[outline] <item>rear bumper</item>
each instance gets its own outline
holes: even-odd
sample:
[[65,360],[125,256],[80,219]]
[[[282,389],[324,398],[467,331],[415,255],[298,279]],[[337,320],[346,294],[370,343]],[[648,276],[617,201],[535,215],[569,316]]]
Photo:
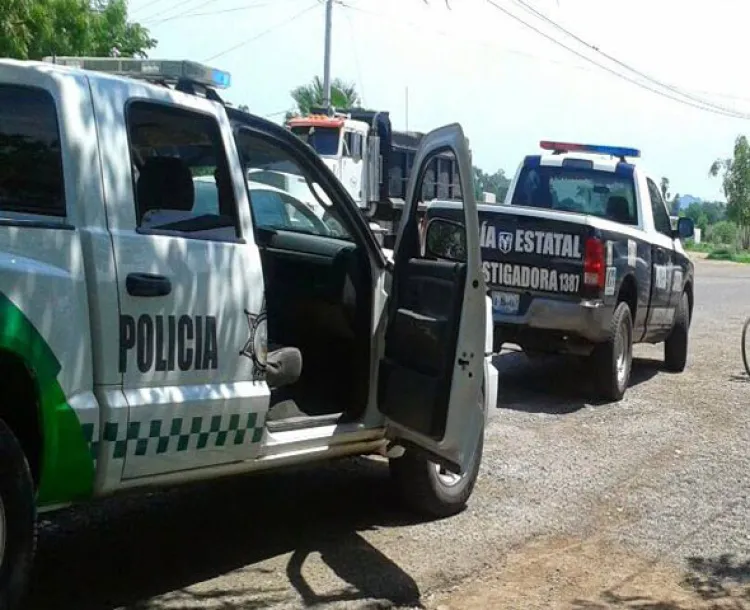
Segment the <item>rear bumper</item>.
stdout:
[[614,307],[604,304],[601,300],[565,301],[550,298],[538,297],[533,299],[524,313],[519,315],[506,315],[493,313],[493,341],[496,352],[503,343],[515,343],[531,351],[558,351],[585,352],[590,350],[591,345],[606,340]]

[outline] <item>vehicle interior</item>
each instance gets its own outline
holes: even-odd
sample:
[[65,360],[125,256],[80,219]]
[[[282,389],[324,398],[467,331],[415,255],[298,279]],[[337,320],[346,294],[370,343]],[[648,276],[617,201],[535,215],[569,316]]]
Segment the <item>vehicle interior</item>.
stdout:
[[[261,201],[254,202],[259,191],[249,188],[250,201],[263,268],[266,296],[269,351],[281,347],[295,347],[302,353],[301,375],[295,383],[272,389],[272,404],[268,419],[269,429],[290,429],[334,422],[354,421],[361,416],[367,404],[369,389],[372,283],[367,255],[345,229],[346,223],[329,204],[325,195],[318,192],[317,202],[337,224],[338,231],[325,233],[313,225],[284,223],[282,215],[270,215],[254,209]],[[239,130],[235,135],[244,171],[259,169],[308,175],[285,151],[248,131]],[[317,190],[310,183],[310,197],[315,197]]]
[[[292,222],[289,215],[298,204],[284,204],[284,213],[256,213],[254,198],[262,190],[269,206],[269,193],[288,196],[251,181],[246,184],[263,269],[269,352],[283,347],[299,350],[303,359],[299,373],[282,386],[273,388],[267,427],[272,430],[291,430],[326,424],[358,421],[366,409],[370,392],[373,279],[366,245],[359,243],[354,219],[311,179],[318,176],[318,170],[291,145],[284,149],[280,142],[247,128],[235,127],[234,137],[245,177],[254,169],[304,176],[310,194],[295,190],[294,199],[316,213],[331,230],[321,230],[319,223]],[[381,412],[438,439],[445,424],[467,263],[439,256],[421,257],[416,217],[410,220],[397,263],[384,359],[378,378]],[[134,101],[128,109],[138,229],[195,237],[238,238],[234,189],[218,127],[210,118]]]

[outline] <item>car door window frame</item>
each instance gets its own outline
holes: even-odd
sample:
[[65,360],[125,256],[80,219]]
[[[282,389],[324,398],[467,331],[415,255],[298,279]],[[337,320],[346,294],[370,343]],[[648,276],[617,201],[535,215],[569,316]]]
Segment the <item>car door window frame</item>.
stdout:
[[[230,180],[234,180],[231,170],[228,155],[227,145],[222,136],[222,129],[216,116],[212,113],[202,110],[151,98],[134,97],[127,100],[124,107],[125,128],[129,154],[133,155],[134,145],[131,129],[131,115],[132,107],[137,104],[150,106],[166,112],[173,112],[190,115],[210,121],[216,133],[209,135],[218,148],[216,161],[218,169],[219,164],[223,164],[223,168]],[[234,190],[231,190],[232,204],[233,235],[222,234],[220,230],[230,228],[230,226],[207,229],[200,233],[189,232],[172,229],[164,229],[157,227],[142,227],[139,215],[139,205],[137,193],[137,180],[133,170],[132,156],[129,160],[135,219],[135,232],[144,235],[161,235],[177,237],[185,239],[243,244],[247,242],[243,236],[238,202]]]
[[[59,189],[60,203],[54,206],[46,205],[37,206],[11,205],[4,207],[0,207],[0,223],[5,224],[13,224],[27,219],[30,221],[23,224],[32,224],[37,226],[46,225],[56,228],[71,228],[66,221],[68,217],[65,172],[65,152],[62,145],[63,139],[58,105],[53,95],[45,88],[26,84],[7,83],[0,85],[0,90],[21,92],[36,96],[39,101],[49,105],[44,112],[51,111],[51,115],[54,119],[54,129],[57,143],[56,162],[60,180]],[[29,219],[44,219],[48,222],[35,222]]]
[[[671,238],[673,238],[671,221],[664,202],[658,189],[653,181],[649,178],[647,178],[647,182],[649,195],[649,199],[651,203],[652,216],[655,230],[661,234]],[[659,221],[657,221],[657,210],[661,210],[666,218],[668,227],[666,232],[659,227]]]
[[[380,268],[387,268],[392,265],[386,258],[376,239],[354,201],[339,180],[318,156],[313,149],[307,146],[292,133],[275,124],[263,125],[257,124],[262,120],[247,114],[243,115],[229,111],[233,123],[232,128],[236,138],[238,131],[245,130],[250,135],[280,149],[312,180],[316,181],[332,202],[332,206],[339,210],[345,228],[356,243],[368,248]],[[270,129],[281,130],[274,134]]]

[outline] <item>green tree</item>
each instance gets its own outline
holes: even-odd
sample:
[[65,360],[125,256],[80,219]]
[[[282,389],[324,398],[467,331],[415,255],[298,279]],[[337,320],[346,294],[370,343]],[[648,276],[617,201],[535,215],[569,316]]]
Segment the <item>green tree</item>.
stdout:
[[154,48],[157,42],[142,25],[128,21],[126,0],[0,0],[0,55],[21,59],[39,59],[51,55],[96,56],[110,56],[114,48],[123,57],[145,57],[148,50]]
[[[290,94],[296,106],[294,110],[287,113],[286,119],[296,116],[310,114],[311,108],[323,106],[325,101],[325,93],[322,79],[316,75],[310,83],[296,87]],[[349,108],[358,106],[361,102],[359,95],[356,90],[355,86],[337,78],[331,81],[331,105],[335,108]]]
[[666,201],[668,200],[669,188],[670,182],[667,177],[662,177],[660,181],[660,188],[663,199]]
[[680,196],[677,192],[670,202],[665,196],[665,200],[672,216],[676,216],[679,215],[680,209]]
[[692,220],[696,227],[700,228],[704,233],[709,225],[707,216],[704,211],[702,204],[698,202],[692,202],[684,211],[684,215]]
[[738,229],[736,224],[730,221],[721,221],[711,226],[710,225],[707,237],[707,241],[720,245],[736,247],[738,236]]
[[489,192],[495,194],[497,201],[499,202],[504,200],[510,184],[510,180],[506,176],[504,170],[498,169],[495,173],[491,174],[486,173],[475,165],[473,168],[475,192],[475,197],[480,201],[483,192]]
[[750,225],[750,145],[745,135],[741,135],[736,138],[732,158],[724,159],[717,159],[710,167],[709,174],[715,177],[721,175],[723,191],[727,199],[727,217],[739,226],[743,248],[747,248],[750,243],[750,236],[748,232]]

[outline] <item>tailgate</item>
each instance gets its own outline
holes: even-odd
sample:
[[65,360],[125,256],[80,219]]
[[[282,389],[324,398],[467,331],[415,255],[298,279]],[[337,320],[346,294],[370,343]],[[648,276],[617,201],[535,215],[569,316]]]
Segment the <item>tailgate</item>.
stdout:
[[526,214],[521,210],[504,207],[491,211],[481,211],[479,215],[482,264],[486,283],[493,299],[493,308],[496,313],[516,314],[523,313],[536,295],[566,300],[580,299],[583,283],[583,266],[584,244],[589,232],[588,225],[570,221],[547,218]]

